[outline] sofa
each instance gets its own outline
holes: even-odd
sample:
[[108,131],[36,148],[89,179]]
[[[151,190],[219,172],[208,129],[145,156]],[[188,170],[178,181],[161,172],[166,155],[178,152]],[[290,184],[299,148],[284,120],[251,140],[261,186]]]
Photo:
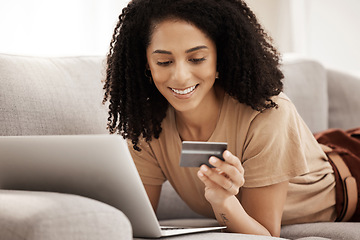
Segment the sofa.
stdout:
[[[104,77],[106,59],[102,56],[70,57],[41,57],[0,54],[0,135],[5,136],[34,135],[55,135],[106,134],[107,108],[102,103],[103,92],[101,81]],[[14,189],[3,189],[0,175],[0,240],[112,240],[133,239],[131,223],[120,210],[99,201],[65,192],[51,192]],[[360,76],[333,69],[328,69],[315,60],[287,54],[283,59],[281,67],[284,73],[284,91],[293,101],[302,117],[314,133],[330,128],[338,128],[347,129],[360,126]],[[172,237],[167,239],[224,239],[228,240],[255,239],[357,239],[360,235],[360,223],[308,223],[283,226],[280,238],[230,233],[216,232],[201,233]],[[190,225],[194,226],[205,223],[216,224],[213,219],[207,219],[195,213],[185,205],[168,182],[165,182],[162,190],[157,215],[161,223]],[[95,186],[92,191],[98,191]]]

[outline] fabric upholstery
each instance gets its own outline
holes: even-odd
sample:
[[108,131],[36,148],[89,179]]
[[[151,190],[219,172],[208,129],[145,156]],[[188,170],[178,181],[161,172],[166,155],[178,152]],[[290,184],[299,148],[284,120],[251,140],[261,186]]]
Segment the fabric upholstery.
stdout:
[[296,107],[300,115],[304,120],[312,132],[319,132],[328,128],[328,105],[327,78],[325,68],[319,63],[313,60],[296,57],[296,56],[289,55],[284,58],[282,68],[284,75],[284,91],[292,101]]
[[360,126],[360,116],[359,118],[360,110],[360,75],[349,74],[338,70],[329,69],[327,72],[328,83],[329,105],[329,128],[340,128],[344,130]]
[[0,99],[0,135],[44,135],[75,134],[106,133],[106,120],[107,118],[106,107],[102,105],[102,99],[103,93],[101,84],[103,67],[103,58],[99,57],[80,57],[58,58],[49,58],[16,56],[0,54],[0,80],[1,84]]
[[[175,191],[168,181],[167,181],[163,184],[159,203],[158,205],[159,207],[157,211],[157,216],[159,220],[172,219],[195,219],[202,218],[204,217],[200,215],[191,210],[179,196]],[[168,210],[171,209],[171,211]]]
[[301,239],[307,237],[320,237],[330,239],[337,239],[352,240],[359,239],[360,233],[360,228],[359,223],[341,222],[335,223],[312,223],[291,225],[282,227],[281,235],[283,238],[294,239]]
[[132,234],[130,222],[122,212],[110,206],[94,200],[74,195],[55,193],[0,190],[0,239],[13,240],[94,240],[100,240],[104,239],[111,240],[119,240],[132,239]]

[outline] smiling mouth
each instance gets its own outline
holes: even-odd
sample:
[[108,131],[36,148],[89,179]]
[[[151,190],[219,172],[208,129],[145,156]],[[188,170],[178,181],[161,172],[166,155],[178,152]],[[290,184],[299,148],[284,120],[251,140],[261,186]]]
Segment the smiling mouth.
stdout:
[[188,94],[194,91],[198,85],[198,84],[191,87],[184,89],[181,90],[173,88],[170,88],[173,92],[177,94],[184,95]]

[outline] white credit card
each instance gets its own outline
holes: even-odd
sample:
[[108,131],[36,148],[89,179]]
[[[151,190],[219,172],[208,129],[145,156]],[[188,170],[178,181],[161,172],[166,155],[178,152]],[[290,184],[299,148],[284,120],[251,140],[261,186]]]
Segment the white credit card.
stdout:
[[204,164],[210,167],[214,167],[209,163],[209,157],[214,156],[222,160],[223,160],[222,154],[227,148],[227,143],[223,142],[209,142],[187,141],[183,141],[182,146],[180,162],[180,167],[199,167]]

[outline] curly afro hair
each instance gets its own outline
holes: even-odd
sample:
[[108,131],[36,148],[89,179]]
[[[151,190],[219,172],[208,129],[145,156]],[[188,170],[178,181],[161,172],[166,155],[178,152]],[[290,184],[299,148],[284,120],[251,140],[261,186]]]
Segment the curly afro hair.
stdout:
[[187,21],[201,30],[217,45],[217,69],[219,76],[218,84],[231,96],[240,102],[251,106],[254,110],[261,111],[278,106],[270,98],[279,94],[283,87],[282,81],[283,75],[279,68],[279,54],[272,45],[270,37],[266,34],[245,2],[240,0],[133,0],[123,9],[115,28],[107,57],[107,65],[106,78],[104,82],[104,103],[109,100],[109,107],[108,128],[111,133],[118,133],[131,140],[136,150],[140,150],[137,145],[140,137],[149,142],[153,137],[158,138],[161,131],[161,122],[165,118],[168,105],[167,101],[145,75],[146,63],[146,50],[150,41],[154,27],[159,23],[168,19],[178,19]]

